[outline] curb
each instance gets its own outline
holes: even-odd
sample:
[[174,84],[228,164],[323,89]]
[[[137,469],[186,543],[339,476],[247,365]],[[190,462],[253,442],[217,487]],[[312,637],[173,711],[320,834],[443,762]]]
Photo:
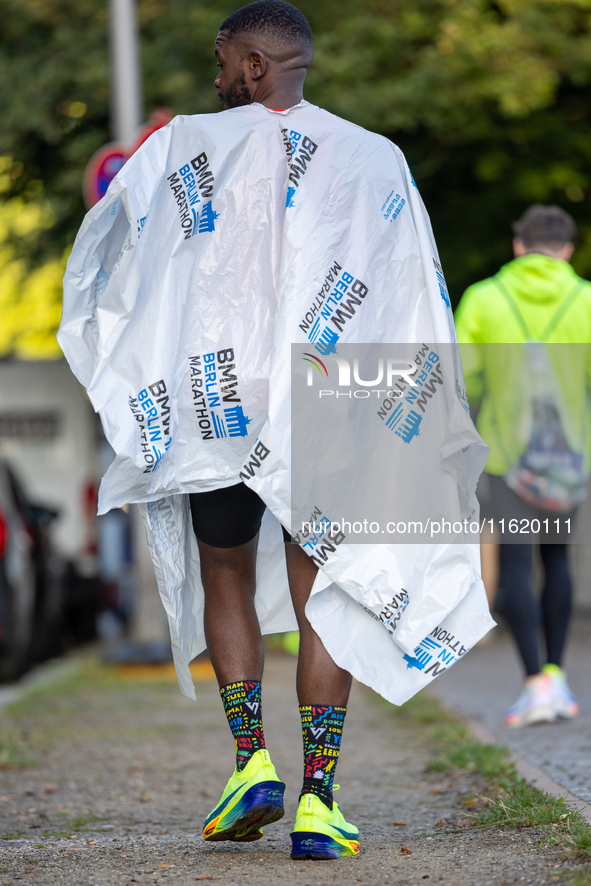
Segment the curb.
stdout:
[[[540,790],[558,798],[563,798],[566,805],[577,811],[587,823],[591,825],[591,806],[560,785],[551,778],[541,769],[532,764],[511,750],[510,757],[520,775],[528,782]],[[500,745],[502,741],[485,726],[480,722],[467,718],[466,722],[471,730],[474,737],[479,743]]]
[[61,680],[74,674],[78,668],[82,655],[73,655],[67,658],[57,658],[41,664],[23,675],[19,680],[14,683],[6,685],[0,687],[0,712],[13,702],[19,700],[30,692],[41,686],[49,686]]

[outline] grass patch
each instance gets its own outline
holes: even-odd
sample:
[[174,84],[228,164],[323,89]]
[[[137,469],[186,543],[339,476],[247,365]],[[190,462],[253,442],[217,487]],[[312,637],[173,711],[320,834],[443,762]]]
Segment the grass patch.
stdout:
[[87,829],[87,825],[98,822],[103,821],[103,819],[93,814],[89,814],[84,816],[78,816],[71,820],[70,825],[72,831],[77,831]]
[[577,814],[565,811],[563,798],[558,798],[541,791],[530,785],[516,773],[509,773],[509,784],[498,791],[492,798],[488,798],[488,811],[478,816],[477,823],[482,824],[497,824],[519,828],[543,825],[568,825],[570,816]]
[[417,694],[400,707],[395,709],[395,715],[415,725],[423,726],[437,724],[442,727],[450,725],[462,726],[467,732],[467,729],[458,718],[445,708],[441,704],[437,699],[423,692]]
[[461,769],[474,772],[487,779],[504,780],[512,776],[512,765],[508,758],[508,754],[505,748],[499,746],[487,744],[480,744],[471,738],[467,738],[451,748],[440,751],[431,761],[428,768],[432,771],[441,772],[457,769]]
[[[591,828],[578,812],[565,806],[563,798],[557,798],[530,785],[522,778],[511,761],[509,751],[502,746],[477,742],[464,722],[441,705],[440,701],[421,692],[400,708],[396,715],[417,726],[432,726],[425,733],[432,755],[427,767],[429,771],[440,773],[455,771],[467,771],[479,777],[483,790],[476,793],[478,799],[486,804],[486,811],[470,815],[475,826],[492,826],[522,828],[541,827],[546,831],[548,841],[571,858],[591,861]],[[568,880],[568,886],[591,886],[591,869],[587,868],[576,873],[579,879]]]
[[[173,666],[156,666],[144,669],[119,667],[104,663],[97,657],[90,656],[73,661],[70,668],[57,668],[53,677],[50,668],[44,680],[27,688],[22,696],[6,706],[4,716],[18,716],[54,712],[55,701],[59,701],[67,708],[82,712],[91,708],[95,699],[103,692],[115,689],[125,698],[125,705],[134,704],[139,708],[150,705],[151,701],[144,702],[142,694],[144,688],[149,687],[152,691],[166,696],[170,691],[170,685],[177,681]],[[137,690],[140,683],[142,690]]]
[[443,725],[431,730],[430,737],[437,750],[427,767],[430,771],[441,772],[459,769],[475,772],[485,778],[503,782],[514,774],[514,766],[510,761],[507,749],[501,746],[480,743],[474,739],[470,730],[462,721],[448,714],[448,720]]
[[573,872],[569,872],[562,877],[560,881],[564,886],[591,886],[591,867],[585,867]]
[[[569,812],[566,821],[568,833],[556,841],[566,846],[569,856],[586,861],[591,860],[591,827],[578,814]],[[591,869],[588,869],[588,879],[583,881],[591,886]]]
[[6,770],[18,768],[22,768],[37,765],[38,761],[26,755],[25,749],[19,733],[17,730],[5,727],[0,730],[0,770]]
[[[104,821],[105,819],[90,813],[89,814],[77,816],[69,820],[69,822],[58,829],[53,829],[50,827],[43,829],[43,835],[45,838],[50,837],[67,837],[75,833],[95,830],[90,826],[95,823]],[[59,815],[64,815],[64,813],[56,813]]]

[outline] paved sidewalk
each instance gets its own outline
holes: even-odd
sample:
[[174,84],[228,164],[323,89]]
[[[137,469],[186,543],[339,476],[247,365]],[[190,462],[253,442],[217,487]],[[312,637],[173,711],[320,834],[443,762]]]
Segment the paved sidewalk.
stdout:
[[577,719],[517,729],[507,729],[503,723],[506,710],[516,699],[522,687],[523,671],[512,639],[507,630],[498,627],[461,661],[433,683],[430,691],[451,708],[484,724],[500,743],[505,744],[531,763],[540,768],[562,787],[587,803],[591,803],[591,616],[578,614],[573,619],[565,663],[570,685],[580,705],[581,713]]
[[466,796],[475,785],[475,777],[465,772],[440,775],[424,771],[428,755],[425,733],[363,687],[355,686],[345,727],[344,746],[336,780],[343,786],[337,796],[346,816],[360,827],[362,851],[358,857],[325,864],[289,861],[290,837],[301,779],[302,757],[299,719],[294,687],[295,660],[284,655],[269,656],[264,684],[263,705],[267,743],[279,772],[287,783],[285,819],[267,828],[261,841],[244,845],[227,843],[207,844],[201,838],[202,822],[217,800],[233,766],[233,746],[214,681],[205,679],[197,684],[198,704],[181,697],[174,683],[108,681],[96,671],[68,684],[42,688],[6,711],[0,724],[0,886],[118,886],[175,882],[179,886],[211,879],[225,886],[341,884],[395,884],[416,886],[429,879],[445,886],[506,886],[513,883],[542,885],[553,883],[563,867],[555,851],[538,843],[542,832],[466,828]]

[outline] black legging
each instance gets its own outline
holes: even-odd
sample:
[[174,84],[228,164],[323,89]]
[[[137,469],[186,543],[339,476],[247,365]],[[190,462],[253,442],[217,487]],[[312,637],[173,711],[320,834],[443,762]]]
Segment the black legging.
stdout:
[[540,551],[545,573],[544,585],[540,603],[541,607],[534,596],[531,585],[532,555],[533,546],[526,544],[500,544],[500,608],[507,620],[514,636],[528,676],[539,673],[540,669],[538,638],[541,611],[548,663],[560,666],[571,612],[572,600],[572,585],[568,569],[566,544],[540,544]]

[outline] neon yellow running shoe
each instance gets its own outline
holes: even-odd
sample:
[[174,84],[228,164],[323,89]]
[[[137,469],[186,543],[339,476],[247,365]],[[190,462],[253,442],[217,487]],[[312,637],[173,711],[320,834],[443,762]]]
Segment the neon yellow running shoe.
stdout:
[[294,830],[291,834],[292,846],[291,858],[321,860],[355,855],[359,853],[359,833],[356,827],[346,822],[336,802],[333,801],[332,812],[316,795],[308,793],[301,797],[295,820]]
[[284,814],[283,799],[285,784],[279,780],[267,749],[261,749],[253,755],[243,770],[239,772],[235,770],[226,787],[218,804],[206,819],[203,832],[204,839],[208,841],[220,841],[227,840],[247,842],[260,839],[263,835],[261,828],[266,825],[282,818]]

